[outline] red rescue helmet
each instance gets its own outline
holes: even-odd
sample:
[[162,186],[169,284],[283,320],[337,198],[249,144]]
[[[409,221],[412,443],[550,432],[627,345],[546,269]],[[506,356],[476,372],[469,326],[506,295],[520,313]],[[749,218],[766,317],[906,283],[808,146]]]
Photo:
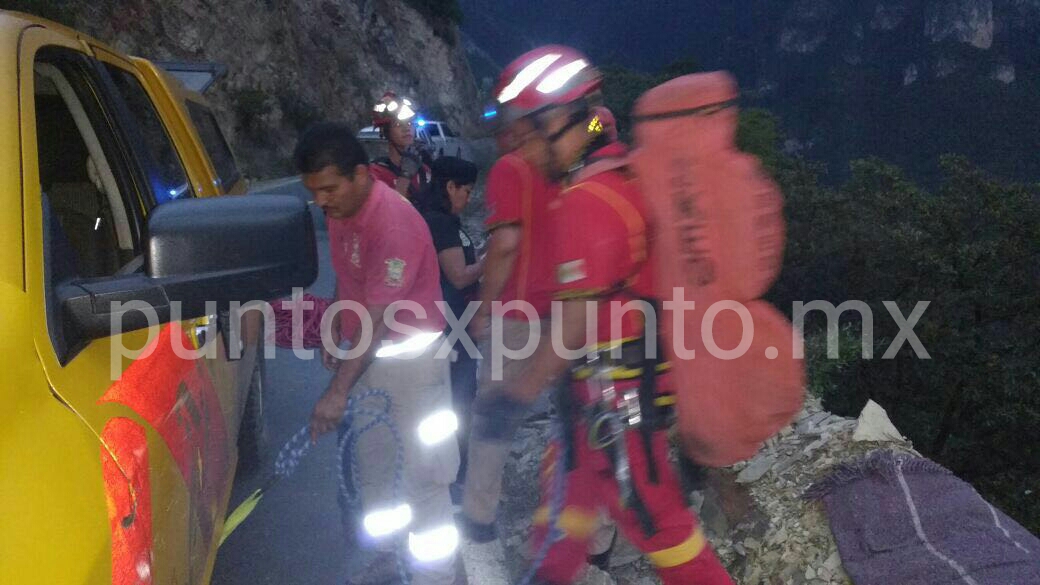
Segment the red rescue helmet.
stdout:
[[[590,130],[594,130],[600,132],[608,137],[612,141],[618,140],[618,133],[616,125],[616,119],[610,110],[604,106],[596,106],[591,110],[595,117],[593,121],[590,125]],[[592,127],[598,124],[598,129]]]
[[552,107],[566,105],[581,99],[599,90],[601,86],[601,74],[582,53],[572,48],[558,45],[546,45],[523,54],[505,68],[494,90],[496,109],[495,115],[500,118],[499,123],[504,123],[545,110]]
[[416,116],[418,108],[414,102],[407,98],[399,97],[393,92],[387,91],[375,105],[372,112],[373,118],[373,126],[385,130],[396,123],[411,123]]

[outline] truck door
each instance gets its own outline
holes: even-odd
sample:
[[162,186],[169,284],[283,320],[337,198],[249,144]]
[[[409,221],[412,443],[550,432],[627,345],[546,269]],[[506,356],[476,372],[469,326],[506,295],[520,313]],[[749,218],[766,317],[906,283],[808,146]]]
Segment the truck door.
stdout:
[[[200,322],[181,322],[121,334],[116,326],[108,339],[82,339],[63,319],[61,300],[82,279],[99,279],[143,269],[142,241],[147,213],[160,199],[185,196],[184,170],[177,159],[149,149],[121,96],[86,46],[65,34],[35,26],[24,32],[19,49],[19,99],[21,119],[26,286],[30,296],[39,300],[32,318],[36,349],[55,397],[69,407],[99,440],[97,458],[88,466],[95,481],[87,482],[73,524],[84,524],[107,543],[108,554],[98,555],[87,566],[108,563],[113,583],[201,583],[207,577],[229,481],[226,424],[215,389],[225,382],[202,361],[177,357],[174,342],[190,351],[208,337]],[[89,553],[89,542],[79,545]]]

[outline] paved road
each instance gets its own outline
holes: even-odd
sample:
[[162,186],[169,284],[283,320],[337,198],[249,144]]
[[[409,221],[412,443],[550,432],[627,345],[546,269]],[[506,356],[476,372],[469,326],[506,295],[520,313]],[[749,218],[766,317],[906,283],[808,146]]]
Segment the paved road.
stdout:
[[[336,502],[338,466],[334,436],[328,436],[313,447],[293,477],[282,481],[269,491],[255,511],[220,548],[212,581],[216,585],[330,585],[344,583],[350,564]],[[329,382],[331,374],[322,367],[319,355],[309,362],[295,357],[291,350],[277,348],[275,359],[267,362],[266,412],[270,443],[265,464],[257,475],[236,477],[231,503],[233,508],[264,483],[271,473],[274,458],[282,444],[308,422],[312,407]],[[480,551],[464,545],[463,553],[472,585],[508,585],[500,559],[480,557]],[[309,291],[319,296],[332,296],[334,277],[329,261],[328,242],[323,213],[318,208],[311,206],[317,230],[320,275]],[[297,179],[290,178],[255,185],[252,192],[296,195],[308,202],[312,199]],[[541,409],[549,408],[544,400]]]
[[[329,436],[314,446],[293,477],[280,483],[270,490],[254,513],[228,540],[219,551],[213,581],[216,585],[272,585],[301,584],[330,585],[344,582],[347,564],[345,546],[335,497],[337,472],[334,436]],[[231,506],[235,506],[259,486],[270,472],[277,450],[290,436],[307,423],[312,407],[331,377],[319,360],[305,361],[295,357],[291,351],[278,348],[275,359],[267,363],[266,411],[270,443],[266,465],[253,477],[240,476],[235,483]],[[314,208],[321,268],[318,279],[309,290],[315,294],[328,297],[332,293],[333,277],[328,258],[328,245],[322,213]],[[287,180],[257,186],[256,192],[291,193],[309,201],[309,195],[298,181]]]

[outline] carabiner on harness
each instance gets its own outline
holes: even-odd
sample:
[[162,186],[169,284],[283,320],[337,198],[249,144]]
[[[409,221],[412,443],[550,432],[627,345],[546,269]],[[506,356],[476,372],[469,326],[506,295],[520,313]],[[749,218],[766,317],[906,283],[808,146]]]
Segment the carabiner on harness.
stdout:
[[611,461],[621,500],[627,502],[634,495],[634,490],[625,436],[628,426],[618,410],[617,393],[612,374],[615,367],[602,362],[599,353],[594,351],[589,353],[587,357],[588,364],[594,373],[591,382],[599,387],[599,402],[593,405],[589,418],[588,440],[590,448],[597,450],[605,450]]

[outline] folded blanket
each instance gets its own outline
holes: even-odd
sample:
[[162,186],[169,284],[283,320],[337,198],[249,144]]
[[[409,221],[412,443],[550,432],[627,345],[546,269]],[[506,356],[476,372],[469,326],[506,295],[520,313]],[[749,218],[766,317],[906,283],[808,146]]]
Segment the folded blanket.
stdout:
[[858,585],[1040,585],[1040,540],[986,501],[970,486],[936,463],[906,454],[880,451],[857,462],[841,466],[836,472],[811,487],[805,497],[823,500],[847,575]]

